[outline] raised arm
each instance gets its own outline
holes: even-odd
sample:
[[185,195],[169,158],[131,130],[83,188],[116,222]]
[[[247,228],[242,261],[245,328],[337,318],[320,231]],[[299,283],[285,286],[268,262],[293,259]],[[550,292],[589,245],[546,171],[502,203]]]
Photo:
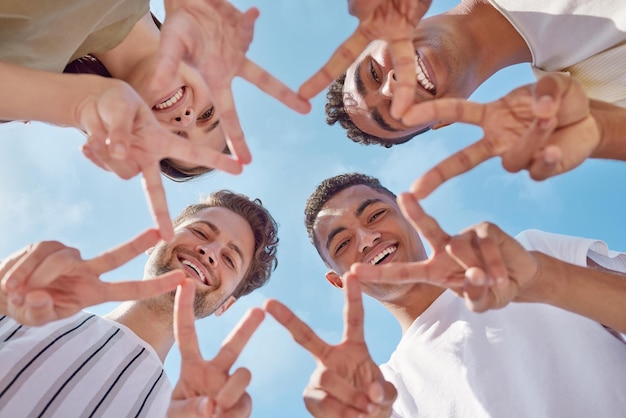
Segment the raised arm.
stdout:
[[317,365],[304,392],[304,400],[308,411],[315,417],[335,418],[356,417],[380,418],[391,416],[391,407],[397,395],[395,387],[384,379],[378,367],[371,358],[364,339],[363,322],[364,317],[360,286],[355,278],[346,279],[346,304],[344,312],[344,335],[340,344],[329,345],[316,335],[312,329],[302,321],[286,306],[275,300],[266,301],[265,309],[269,313],[290,332],[296,342],[309,351],[317,361]]
[[100,280],[99,276],[124,264],[139,255],[159,241],[158,231],[148,230],[132,240],[122,245],[89,260],[83,260],[78,250],[57,242],[43,242],[27,247],[4,260],[0,265],[1,293],[6,295],[6,312],[17,321],[29,325],[39,325],[73,315],[82,308],[110,301],[136,300],[154,296],[173,290],[184,278],[184,273],[179,270],[169,272],[150,280],[105,283]]

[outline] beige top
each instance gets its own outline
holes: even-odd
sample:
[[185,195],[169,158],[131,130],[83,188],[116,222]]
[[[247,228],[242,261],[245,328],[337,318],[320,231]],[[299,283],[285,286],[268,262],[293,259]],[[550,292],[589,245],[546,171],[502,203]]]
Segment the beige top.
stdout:
[[87,54],[108,51],[123,41],[138,20],[149,11],[149,0],[42,0],[38,1],[20,0],[0,0],[0,60],[31,68],[55,72],[62,72],[68,62]]

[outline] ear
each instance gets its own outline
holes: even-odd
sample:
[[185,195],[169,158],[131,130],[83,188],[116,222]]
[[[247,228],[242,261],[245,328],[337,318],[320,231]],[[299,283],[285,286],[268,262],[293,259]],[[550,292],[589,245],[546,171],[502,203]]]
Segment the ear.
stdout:
[[337,288],[343,288],[343,283],[340,276],[335,272],[333,271],[328,271],[325,276],[328,282],[332,285]]
[[220,316],[228,310],[236,300],[235,296],[230,296],[229,298],[220,305],[214,313],[215,316]]
[[439,121],[435,123],[431,126],[432,131],[433,130],[436,130],[447,126],[452,124],[444,121]]

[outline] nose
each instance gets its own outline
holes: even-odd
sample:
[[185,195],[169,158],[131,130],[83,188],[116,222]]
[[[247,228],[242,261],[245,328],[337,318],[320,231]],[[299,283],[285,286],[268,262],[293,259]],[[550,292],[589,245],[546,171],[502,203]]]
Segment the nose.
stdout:
[[173,123],[177,125],[185,127],[190,125],[195,122],[195,115],[193,109],[189,108],[187,108],[179,114],[174,117],[173,116],[172,123]]
[[381,88],[381,90],[382,94],[386,96],[391,98],[393,96],[393,92],[395,87],[396,81],[395,73],[393,69],[390,69],[385,79]]
[[376,231],[366,228],[362,228],[357,231],[358,243],[357,241],[359,253],[362,253],[368,248],[373,246],[380,238],[380,233]]
[[220,249],[216,242],[212,242],[208,243],[204,243],[196,245],[196,252],[202,257],[200,257],[202,261],[208,264],[215,269],[217,269],[219,257],[218,257]]

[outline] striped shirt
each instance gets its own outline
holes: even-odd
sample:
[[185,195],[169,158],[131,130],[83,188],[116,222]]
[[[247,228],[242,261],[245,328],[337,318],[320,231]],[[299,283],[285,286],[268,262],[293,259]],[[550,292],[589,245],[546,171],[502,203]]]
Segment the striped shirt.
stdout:
[[0,413],[0,417],[161,417],[165,416],[170,400],[172,388],[158,356],[152,347],[123,325],[86,312],[82,312],[74,316],[39,327],[22,326],[8,317],[0,316]]

